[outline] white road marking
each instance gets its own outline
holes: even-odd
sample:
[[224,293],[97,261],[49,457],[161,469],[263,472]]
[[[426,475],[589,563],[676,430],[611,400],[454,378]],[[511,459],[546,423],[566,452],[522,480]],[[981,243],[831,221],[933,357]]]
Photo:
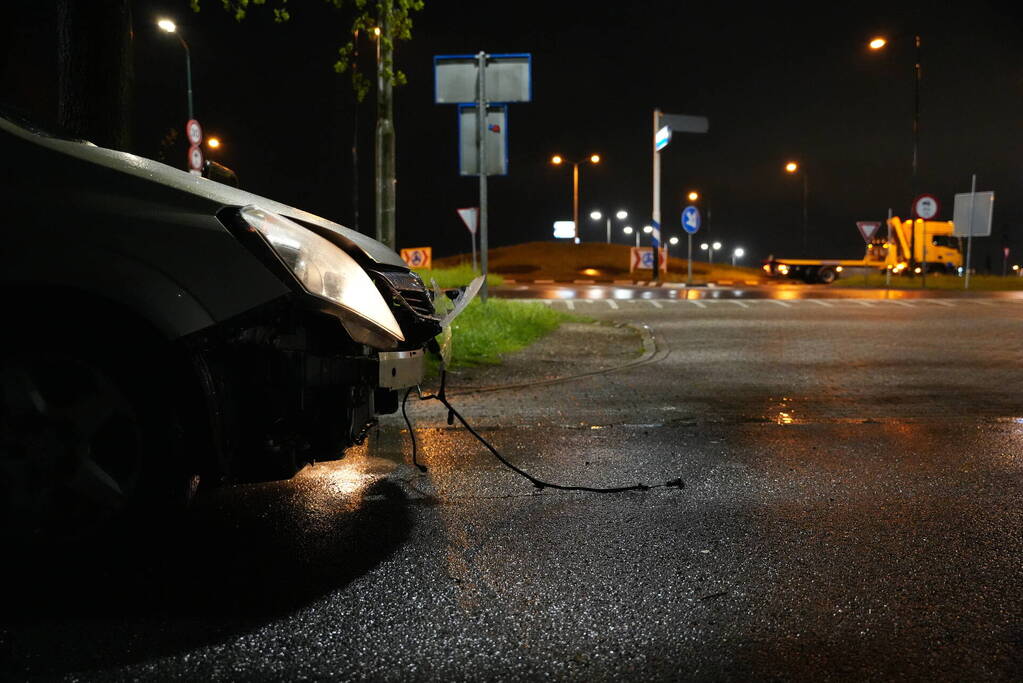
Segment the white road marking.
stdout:
[[748,304],[745,303],[741,301],[735,300],[728,300],[729,302],[737,305],[743,308],[749,308]]
[[701,308],[706,308],[706,304],[702,302],[695,300],[689,300],[689,303],[691,303]]
[[947,307],[954,307],[954,304],[950,302],[938,299],[931,299],[928,300],[938,305],[941,305]]
[[619,308],[618,304],[612,299],[607,299],[606,302],[609,306],[609,307],[613,309],[618,310]]
[[869,307],[873,307],[873,304],[870,303],[866,301],[858,299],[852,299],[854,302],[863,306]]
[[905,307],[915,307],[911,303],[904,301],[894,299],[890,299],[889,302],[893,304],[899,305]]
[[573,301],[569,300],[565,300],[565,304],[566,304],[568,310],[575,310],[575,307]]
[[791,306],[790,304],[783,301],[771,299],[768,301],[770,301],[775,304],[779,305],[783,307],[790,308]]
[[833,307],[833,304],[817,299],[810,299],[806,300],[825,307]]
[[663,307],[661,303],[657,301],[653,300],[650,300],[649,303],[651,303],[654,307],[659,309]]

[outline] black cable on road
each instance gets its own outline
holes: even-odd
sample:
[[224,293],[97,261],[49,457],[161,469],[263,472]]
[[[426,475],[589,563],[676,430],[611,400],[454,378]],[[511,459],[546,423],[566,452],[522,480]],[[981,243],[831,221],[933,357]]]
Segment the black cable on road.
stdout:
[[[657,488],[684,488],[685,484],[681,478],[670,480],[660,484],[648,485],[641,483],[629,486],[611,487],[593,487],[558,484],[542,480],[523,470],[503,457],[498,450],[469,425],[460,413],[447,400],[445,387],[446,371],[442,369],[440,389],[437,394],[423,395],[418,386],[416,388],[422,401],[435,400],[443,404],[448,409],[448,424],[453,424],[454,418],[497,459],[506,467],[528,480],[537,489],[551,488],[556,490],[601,493],[617,493],[631,491],[645,491]],[[413,428],[407,414],[406,403],[413,389],[409,388],[406,392],[402,404],[402,413],[409,430],[412,447],[412,463],[422,472],[426,472],[427,468],[417,462],[417,443]]]

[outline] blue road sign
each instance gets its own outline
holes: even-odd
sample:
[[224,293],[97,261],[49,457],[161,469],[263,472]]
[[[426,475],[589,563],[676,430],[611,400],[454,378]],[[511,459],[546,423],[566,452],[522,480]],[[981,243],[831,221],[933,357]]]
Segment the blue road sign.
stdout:
[[689,234],[695,234],[699,229],[701,225],[701,217],[698,207],[690,205],[683,210],[681,217],[682,228]]

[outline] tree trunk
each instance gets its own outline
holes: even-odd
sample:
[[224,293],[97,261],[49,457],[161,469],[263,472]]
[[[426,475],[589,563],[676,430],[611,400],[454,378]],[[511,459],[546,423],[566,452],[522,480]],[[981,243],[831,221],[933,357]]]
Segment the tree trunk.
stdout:
[[130,0],[58,0],[57,15],[58,27],[58,122],[68,135],[89,140],[100,146],[128,151],[130,143],[131,99],[133,78]]

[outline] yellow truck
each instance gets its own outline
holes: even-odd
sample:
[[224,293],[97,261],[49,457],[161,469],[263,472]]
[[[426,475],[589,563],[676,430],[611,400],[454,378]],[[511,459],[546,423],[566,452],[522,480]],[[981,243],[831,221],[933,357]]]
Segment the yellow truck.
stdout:
[[963,263],[961,239],[953,235],[952,221],[900,220],[897,216],[888,220],[889,231],[880,230],[866,247],[863,259],[831,259],[781,258],[769,257],[762,267],[768,275],[801,279],[806,282],[829,284],[839,277],[842,272],[849,269],[875,269],[881,272],[890,269],[893,274],[918,274],[923,272],[957,274]]

